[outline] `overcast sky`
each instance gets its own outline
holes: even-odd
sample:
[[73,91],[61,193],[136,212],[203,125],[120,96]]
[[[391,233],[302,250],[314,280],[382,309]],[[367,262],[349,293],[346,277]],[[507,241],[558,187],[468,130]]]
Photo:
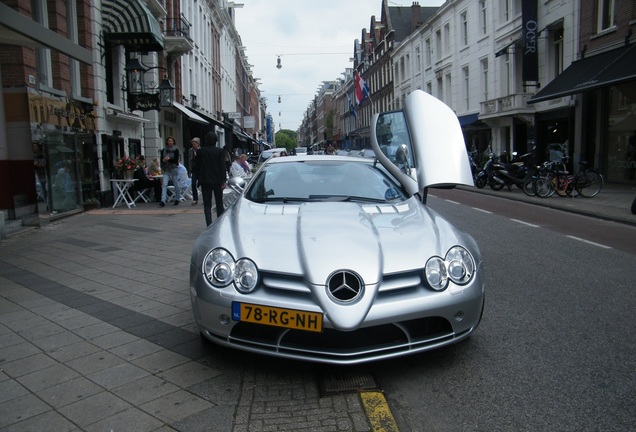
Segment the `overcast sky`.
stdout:
[[[254,77],[260,78],[261,95],[267,99],[267,109],[274,121],[276,130],[285,129],[297,130],[307,109],[322,81],[332,81],[340,78],[345,69],[354,65],[349,60],[353,55],[354,39],[360,40],[362,29],[369,29],[372,15],[380,20],[382,0],[234,0],[245,5],[236,11],[235,23],[243,44]],[[389,0],[389,6],[411,6],[412,0]],[[444,0],[419,0],[420,6],[440,6]],[[281,57],[282,69],[276,69],[277,57]],[[279,95],[282,103],[277,103]]]

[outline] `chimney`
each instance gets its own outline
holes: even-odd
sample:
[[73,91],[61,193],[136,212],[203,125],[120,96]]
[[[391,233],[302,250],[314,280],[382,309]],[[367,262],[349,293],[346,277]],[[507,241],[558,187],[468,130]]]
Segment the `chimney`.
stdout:
[[421,12],[421,10],[419,2],[415,1],[413,1],[411,8],[411,31],[415,31],[418,27],[422,25]]

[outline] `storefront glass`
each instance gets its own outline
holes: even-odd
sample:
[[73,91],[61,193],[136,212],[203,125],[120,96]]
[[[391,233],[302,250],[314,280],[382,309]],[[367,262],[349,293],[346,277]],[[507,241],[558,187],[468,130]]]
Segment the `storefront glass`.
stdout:
[[49,169],[47,173],[48,195],[48,208],[51,215],[62,213],[77,209],[83,206],[81,191],[81,185],[79,181],[79,170],[80,154],[75,142],[75,135],[52,134],[44,137],[43,144],[44,153]]
[[607,147],[607,162],[606,179],[613,182],[636,183],[636,83],[633,82],[610,88],[609,93],[609,105]]

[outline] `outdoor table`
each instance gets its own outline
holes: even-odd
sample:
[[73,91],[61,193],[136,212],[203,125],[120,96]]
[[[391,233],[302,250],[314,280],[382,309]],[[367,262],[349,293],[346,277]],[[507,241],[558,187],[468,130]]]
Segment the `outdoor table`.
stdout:
[[138,179],[111,179],[110,181],[114,184],[118,192],[118,195],[114,203],[113,208],[114,208],[124,203],[130,208],[136,206],[135,201],[130,194],[130,190],[134,183]]

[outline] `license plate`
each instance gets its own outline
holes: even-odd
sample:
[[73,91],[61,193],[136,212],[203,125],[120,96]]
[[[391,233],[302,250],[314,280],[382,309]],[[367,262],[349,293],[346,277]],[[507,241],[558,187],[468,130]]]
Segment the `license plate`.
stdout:
[[233,320],[286,328],[317,332],[322,332],[323,318],[322,313],[318,313],[306,311],[273,307],[234,302],[232,304],[232,316]]

